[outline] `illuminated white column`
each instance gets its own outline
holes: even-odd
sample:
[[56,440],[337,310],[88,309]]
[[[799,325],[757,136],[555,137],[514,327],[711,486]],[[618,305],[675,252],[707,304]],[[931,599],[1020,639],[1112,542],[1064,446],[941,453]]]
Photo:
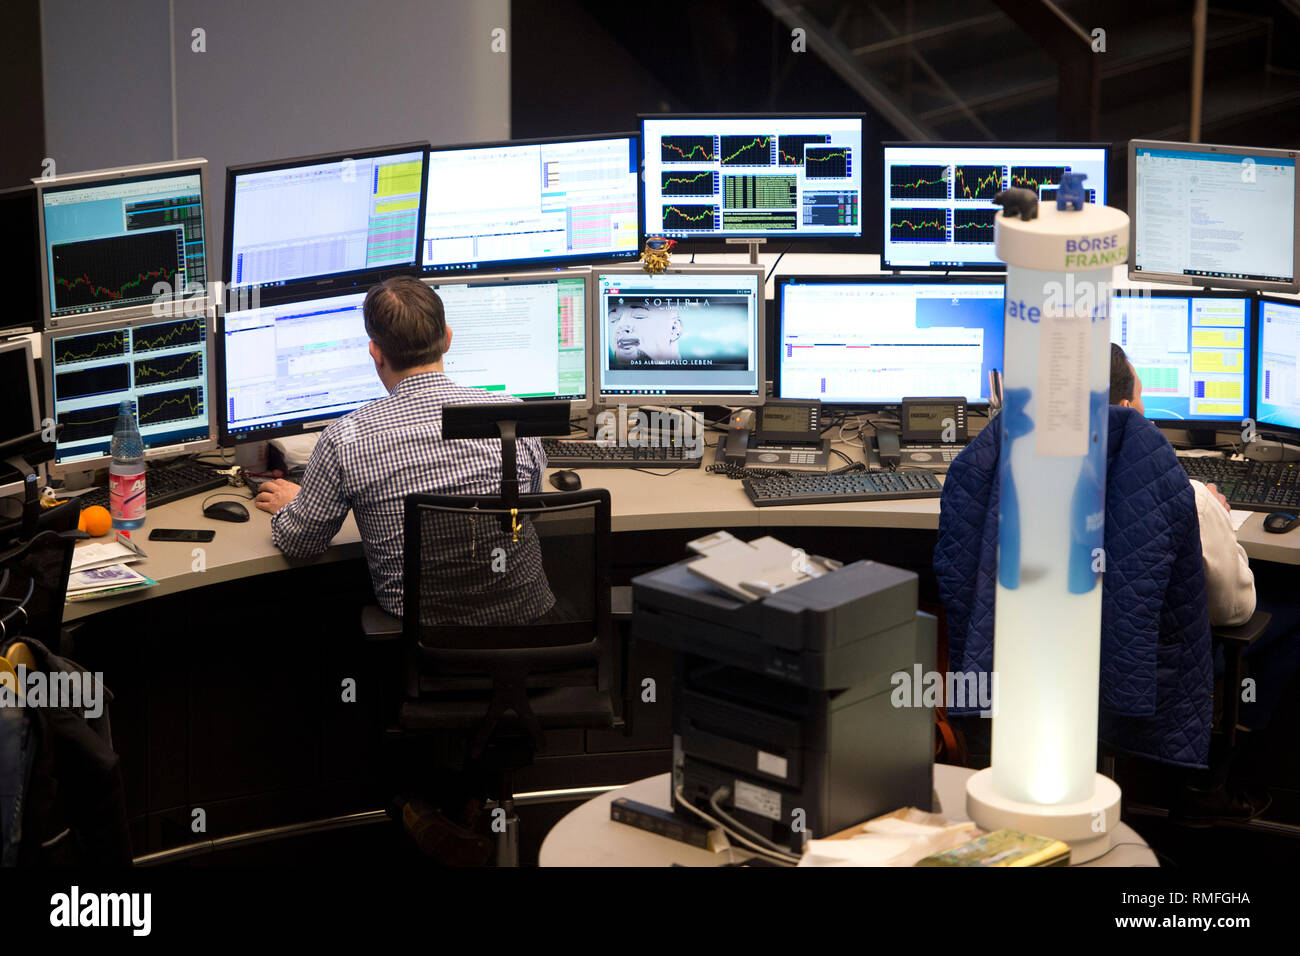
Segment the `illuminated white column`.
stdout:
[[1116,209],[1088,204],[1078,211],[1042,204],[1036,219],[1026,221],[1000,214],[996,218],[996,253],[1008,265],[1005,308],[1005,355],[994,661],[996,697],[992,731],[992,767],[972,778],[968,786],[968,813],[983,828],[1013,827],[1069,842],[1075,862],[1104,853],[1118,819],[1119,787],[1096,772],[1096,757],[1109,378],[1111,269],[1127,261],[1128,216]]

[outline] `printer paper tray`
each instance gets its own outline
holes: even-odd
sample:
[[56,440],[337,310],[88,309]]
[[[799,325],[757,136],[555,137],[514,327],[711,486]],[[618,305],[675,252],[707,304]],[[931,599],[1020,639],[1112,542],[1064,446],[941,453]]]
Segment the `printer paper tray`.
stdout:
[[[767,747],[702,728],[689,720],[689,726],[683,729],[683,744],[692,755],[720,766],[730,768],[742,774],[764,778],[788,786],[801,786],[804,761],[802,751]],[[778,770],[785,770],[784,776],[779,774]]]

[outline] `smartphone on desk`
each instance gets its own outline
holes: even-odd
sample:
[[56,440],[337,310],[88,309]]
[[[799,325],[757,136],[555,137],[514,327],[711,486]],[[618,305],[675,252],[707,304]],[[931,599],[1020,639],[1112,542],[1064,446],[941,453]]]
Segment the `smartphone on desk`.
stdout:
[[210,529],[152,529],[147,540],[154,541],[208,543],[214,539],[215,531]]

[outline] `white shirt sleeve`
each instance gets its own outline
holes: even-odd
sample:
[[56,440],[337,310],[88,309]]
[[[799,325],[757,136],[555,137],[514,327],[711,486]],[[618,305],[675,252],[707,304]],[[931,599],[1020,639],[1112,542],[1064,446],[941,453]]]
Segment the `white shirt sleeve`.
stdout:
[[1247,555],[1237,540],[1227,510],[1200,481],[1191,480],[1197,506],[1204,567],[1206,578],[1210,621],[1212,625],[1238,625],[1246,622],[1255,611],[1256,600],[1253,573],[1249,567]]

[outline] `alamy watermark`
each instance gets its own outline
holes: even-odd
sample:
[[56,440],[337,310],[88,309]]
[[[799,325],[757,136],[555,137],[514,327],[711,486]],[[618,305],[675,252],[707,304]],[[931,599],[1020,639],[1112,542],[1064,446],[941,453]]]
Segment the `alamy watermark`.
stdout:
[[192,318],[202,316],[208,306],[224,301],[224,311],[228,313],[260,308],[261,302],[260,288],[247,286],[227,286],[219,280],[211,280],[206,286],[196,283],[180,283],[176,284],[163,280],[155,283],[151,290],[154,297],[151,307],[152,315],[161,318]]
[[43,708],[81,710],[87,719],[94,719],[103,715],[104,705],[103,674],[86,672],[47,672],[31,670],[20,664],[12,670],[0,671],[0,708]]
[[984,671],[950,672],[924,671],[921,663],[916,663],[911,671],[897,671],[891,675],[891,705],[896,708],[915,707],[962,709],[979,708],[979,717],[994,718],[997,713],[997,673]]
[[687,458],[696,459],[702,457],[704,448],[703,428],[694,415],[682,411],[653,408],[648,411],[640,408],[630,409],[623,404],[616,409],[605,409],[596,416],[596,440],[624,447],[639,448],[682,447]]
[[151,935],[152,894],[148,892],[84,892],[74,883],[66,893],[55,893],[50,898],[50,926],[57,928],[129,928],[136,937]]

